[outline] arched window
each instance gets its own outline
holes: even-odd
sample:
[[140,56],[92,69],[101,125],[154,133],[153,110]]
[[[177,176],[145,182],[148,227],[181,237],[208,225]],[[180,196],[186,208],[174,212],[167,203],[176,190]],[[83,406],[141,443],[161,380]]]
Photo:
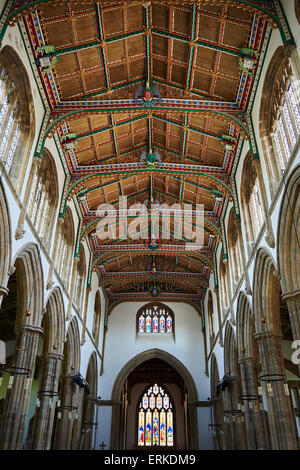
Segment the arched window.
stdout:
[[273,108],[273,121],[271,125],[272,137],[273,143],[279,158],[280,169],[284,170],[296,144],[300,131],[300,114],[299,97],[290,65],[288,64],[277,83],[275,90],[276,96],[274,97]]
[[74,299],[78,309],[81,310],[81,308],[83,292],[86,269],[85,256],[83,248],[81,246],[79,261],[77,265],[77,269],[75,283],[75,294]]
[[250,245],[255,242],[264,221],[264,212],[262,198],[257,173],[252,161],[250,155],[247,155],[243,167],[241,187],[241,200],[243,208],[243,214],[245,221],[245,225],[247,241]]
[[229,254],[231,261],[232,272],[233,278],[234,283],[237,284],[242,274],[243,268],[242,262],[241,233],[239,223],[239,221],[235,220],[234,210],[231,210],[229,217],[228,226],[228,242]]
[[174,315],[173,311],[163,304],[157,303],[150,303],[143,307],[139,310],[136,317],[136,321],[137,333],[141,334],[146,333],[157,333],[161,334],[170,333],[174,333]]
[[262,98],[260,110],[260,135],[266,160],[273,195],[277,187],[277,183],[281,178],[281,172],[284,171],[296,145],[300,131],[300,112],[299,95],[293,70],[293,58],[287,54],[292,54],[292,50],[281,46],[275,52],[270,62],[263,87]]
[[94,315],[93,320],[92,335],[95,341],[96,345],[98,345],[99,339],[100,326],[101,318],[101,299],[99,291],[98,291],[95,298]]
[[70,272],[73,251],[74,239],[74,228],[72,216],[71,212],[69,208],[67,208],[66,213],[64,220],[58,222],[57,233],[57,239],[55,259],[55,268],[62,281],[64,282],[66,288],[68,287],[68,283]]
[[51,231],[49,229],[53,224],[53,220],[54,218],[58,200],[58,190],[57,175],[54,162],[49,152],[45,150],[44,153],[43,158],[39,165],[35,167],[30,189],[28,205],[29,216],[34,227],[38,234],[43,240],[45,245],[49,243],[51,235]]
[[164,387],[156,384],[147,387],[140,397],[139,401],[137,423],[138,430],[137,435],[137,444],[141,447],[145,446],[147,447],[154,446],[169,447],[174,446],[175,439],[174,434],[174,408],[170,394],[168,394]]
[[19,192],[24,175],[34,133],[33,107],[28,76],[22,64],[14,51],[9,46],[5,46],[0,54],[0,161],[14,183],[16,189]]

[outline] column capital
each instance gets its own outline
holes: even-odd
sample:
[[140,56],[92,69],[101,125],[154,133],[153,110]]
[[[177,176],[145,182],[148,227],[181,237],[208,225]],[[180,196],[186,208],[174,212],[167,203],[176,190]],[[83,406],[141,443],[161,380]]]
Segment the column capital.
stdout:
[[8,295],[9,291],[10,290],[6,287],[2,286],[0,286],[0,296],[4,296]]
[[39,334],[43,334],[44,330],[43,328],[36,325],[24,324],[22,328],[23,328],[24,332],[31,332]]

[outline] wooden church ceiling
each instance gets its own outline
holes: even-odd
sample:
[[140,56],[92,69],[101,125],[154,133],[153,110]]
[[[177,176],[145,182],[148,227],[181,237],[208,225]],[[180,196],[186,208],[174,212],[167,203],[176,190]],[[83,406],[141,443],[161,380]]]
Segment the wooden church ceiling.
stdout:
[[[24,22],[22,28],[27,37],[33,65],[40,55],[36,48],[46,45],[54,45],[57,64],[46,72],[35,64],[35,70],[45,97],[48,113],[45,135],[55,135],[67,176],[64,195],[60,211],[63,216],[67,200],[74,199],[82,219],[78,240],[87,239],[93,254],[91,266],[98,272],[100,282],[112,300],[126,294],[128,298],[147,298],[152,284],[160,286],[161,298],[172,294],[173,299],[199,299],[207,286],[209,274],[214,270],[214,253],[219,242],[227,253],[221,221],[228,201],[233,201],[238,218],[238,205],[233,176],[243,141],[251,136],[248,114],[271,27],[276,27],[276,16],[269,2],[212,0],[199,2],[137,1],[104,1],[97,3],[83,0],[76,3],[43,1],[22,11]],[[152,195],[156,200],[169,205],[202,204],[205,234],[202,248],[185,251],[185,241],[161,235],[158,248],[152,250],[146,240],[102,240],[97,237],[97,206],[111,203],[119,211],[119,197],[127,196],[128,205],[142,203]],[[255,51],[253,73],[248,73],[240,67],[242,48]],[[140,163],[142,152],[159,152],[160,164],[151,166]],[[77,144],[72,150],[65,150],[64,138],[75,133]],[[232,149],[224,148],[224,134],[232,139]],[[152,258],[159,269],[159,273],[150,273]],[[145,86],[151,87],[151,99],[145,98]],[[171,222],[171,232],[175,230],[174,216]]]

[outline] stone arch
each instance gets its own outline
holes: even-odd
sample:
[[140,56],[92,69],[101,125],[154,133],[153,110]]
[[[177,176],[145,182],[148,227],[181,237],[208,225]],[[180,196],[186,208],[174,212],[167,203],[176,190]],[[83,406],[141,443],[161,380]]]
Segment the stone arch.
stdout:
[[7,288],[7,284],[9,276],[9,271],[11,260],[11,224],[9,211],[7,201],[2,183],[0,181],[0,307],[3,296],[8,293]]
[[63,350],[65,338],[65,311],[62,293],[60,288],[56,286],[51,292],[48,298],[46,309],[46,314],[44,315],[43,324],[46,320],[47,324],[43,327],[47,329],[47,345],[46,349],[48,353],[54,352],[61,355],[63,354]]
[[235,333],[232,326],[230,322],[227,321],[226,323],[224,341],[224,369],[225,373],[236,377],[237,371],[237,347]]
[[254,357],[257,351],[255,349],[254,336],[255,328],[250,304],[248,299],[246,295],[241,291],[238,298],[237,311],[237,340],[238,356],[240,360],[246,357]]
[[[11,319],[13,323],[13,335],[15,343],[14,351],[11,357],[10,365],[23,368],[28,370],[29,385],[25,387],[26,375],[16,375],[14,378],[12,388],[7,390],[1,420],[0,444],[2,449],[21,449],[22,447],[26,426],[26,421],[31,393],[31,388],[33,380],[33,372],[36,360],[37,350],[40,335],[43,331],[41,326],[43,309],[43,300],[44,288],[42,267],[39,250],[35,244],[29,243],[21,248],[15,257],[13,278],[15,286],[14,291],[12,295],[16,296],[15,303],[15,315]],[[4,301],[1,308],[5,308]],[[8,302],[11,300],[8,295]]]
[[43,271],[39,249],[36,244],[29,243],[22,247],[15,256],[14,263],[17,273],[17,280],[20,287],[18,298],[18,312],[24,312],[20,315],[26,314],[26,324],[37,326],[41,325],[44,300],[44,284]]
[[279,219],[277,241],[277,256],[283,295],[298,292],[300,295],[300,248],[299,244],[300,236],[300,166],[297,166],[286,183],[286,187],[282,197],[282,201]]
[[264,248],[260,248],[257,253],[254,271],[253,282],[253,309],[256,334],[267,329],[277,335],[281,336],[280,317],[279,309],[280,299],[280,283],[278,277],[278,272],[276,268],[275,262],[269,251]]
[[34,106],[29,77],[25,67],[21,59],[15,50],[10,45],[5,45],[0,53],[0,69],[5,71],[3,76],[5,81],[6,87],[9,92],[8,97],[10,105],[14,107],[14,113],[19,123],[22,137],[19,145],[17,149],[17,156],[14,160],[10,175],[16,186],[17,192],[20,192],[24,178],[34,136],[35,134],[35,117]]
[[[58,389],[61,399],[61,420],[56,419],[55,430],[55,434],[53,437],[53,447],[58,450],[74,448],[74,439],[78,442],[79,425],[75,426],[73,433],[74,424],[78,418],[78,412],[80,400],[80,395],[81,389],[73,382],[73,377],[79,373],[80,369],[80,340],[78,324],[76,317],[73,317],[68,327],[66,338],[64,346],[62,367]],[[75,429],[77,429],[76,434],[76,440],[74,436]],[[71,413],[72,419],[69,419],[69,413]]]
[[112,410],[112,420],[110,449],[114,450],[119,448],[120,432],[120,427],[119,423],[120,411],[121,393],[126,379],[131,372],[138,366],[144,362],[155,358],[163,360],[172,366],[182,378],[188,390],[188,399],[190,406],[188,406],[189,438],[189,449],[198,449],[197,413],[196,407],[191,405],[195,404],[198,399],[197,389],[193,378],[190,373],[182,363],[176,358],[165,351],[156,348],[144,352],[131,359],[120,371],[115,381],[111,397],[113,405]]

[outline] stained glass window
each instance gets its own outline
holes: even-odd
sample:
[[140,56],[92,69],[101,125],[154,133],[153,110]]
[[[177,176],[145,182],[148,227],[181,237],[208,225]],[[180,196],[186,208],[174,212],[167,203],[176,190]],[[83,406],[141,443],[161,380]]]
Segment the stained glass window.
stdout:
[[174,315],[172,311],[168,307],[164,306],[163,307],[158,304],[151,304],[151,307],[148,303],[148,305],[139,310],[137,314],[137,333],[150,333],[155,334],[170,333],[174,333]]
[[138,432],[137,434],[138,446],[170,446],[168,447],[174,446],[174,410],[172,402],[169,395],[166,391],[165,388],[157,384],[154,384],[146,389],[141,396],[139,403],[138,415],[137,419],[138,423]]

